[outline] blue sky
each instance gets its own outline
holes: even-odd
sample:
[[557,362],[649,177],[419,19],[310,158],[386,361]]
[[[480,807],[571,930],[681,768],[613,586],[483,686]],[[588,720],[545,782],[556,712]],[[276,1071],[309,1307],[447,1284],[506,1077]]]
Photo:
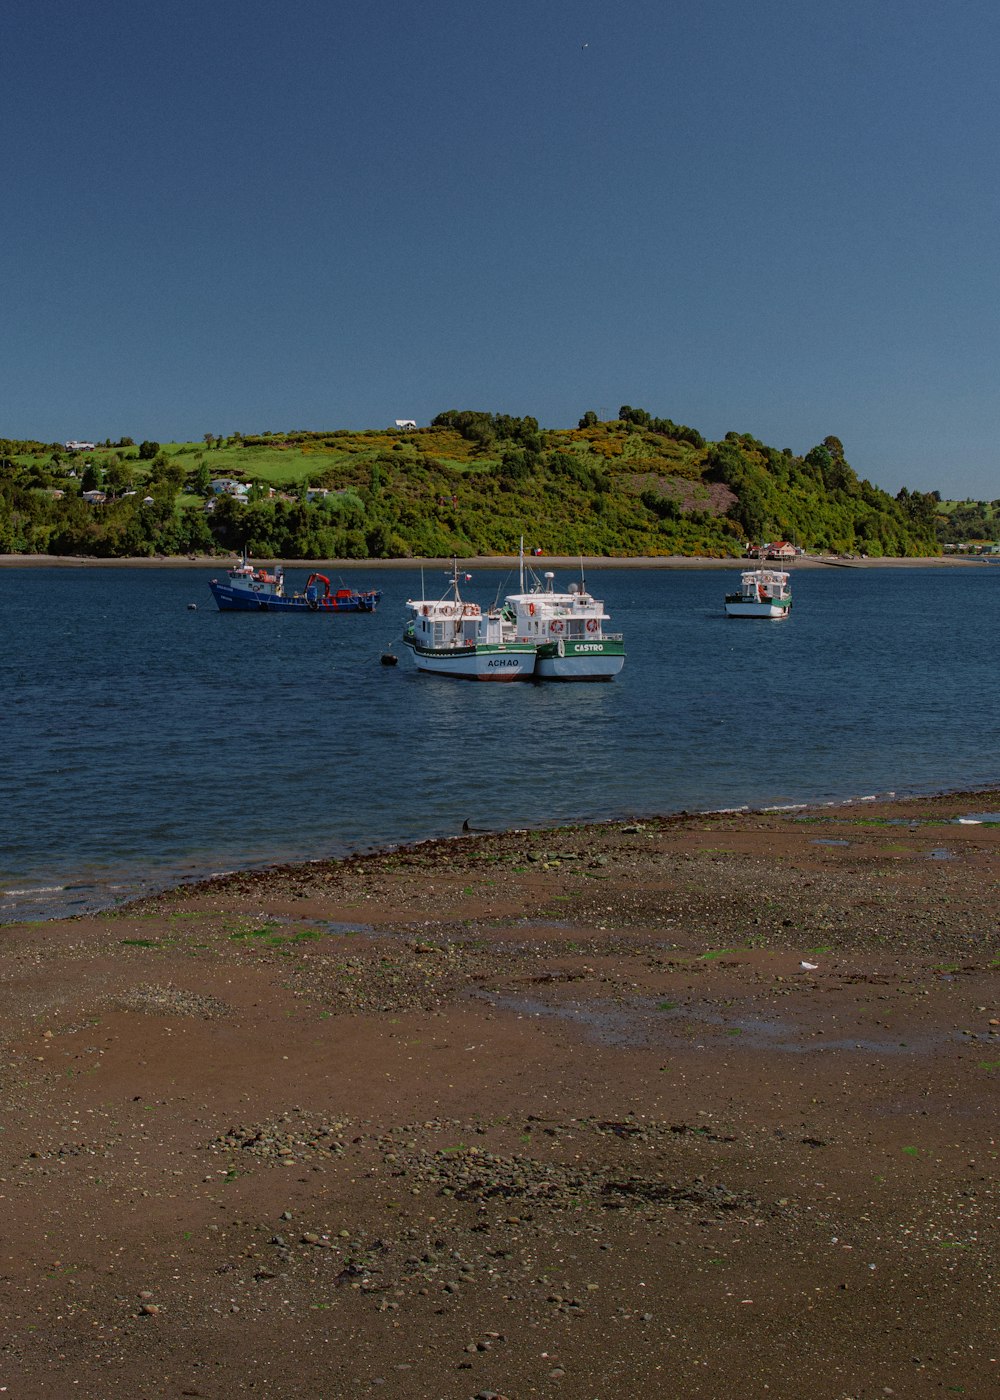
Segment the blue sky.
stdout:
[[1000,9],[984,0],[700,0],[504,0],[369,0],[364,6],[339,0],[163,0],[156,5],[127,0],[7,0],[0,19],[4,80],[0,150],[0,436],[199,438],[206,432],[379,427],[457,407],[535,415],[544,426],[570,426],[589,408],[609,417],[625,402],[694,426],[713,439],[733,428],[800,453],[834,433],[857,471],[884,488],[940,489],[945,496],[998,497],[1000,277],[997,165]]

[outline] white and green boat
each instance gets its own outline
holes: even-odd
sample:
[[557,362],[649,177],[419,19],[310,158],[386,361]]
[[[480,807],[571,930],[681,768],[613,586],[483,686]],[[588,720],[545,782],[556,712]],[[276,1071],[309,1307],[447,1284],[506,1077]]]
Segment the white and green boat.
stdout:
[[581,580],[570,584],[566,592],[554,591],[554,573],[546,572],[541,580],[525,563],[522,549],[520,560],[520,592],[505,597],[503,611],[508,623],[510,635],[517,644],[528,643],[536,649],[535,678],[541,680],[584,681],[610,680],[622,670],[626,654],[622,634],[605,632],[604,624],[610,621],[603,602],[592,597],[587,590],[581,566]]
[[741,575],[740,591],[725,595],[725,609],[728,616],[772,620],[782,620],[789,615],[792,603],[789,574],[783,571],[761,567],[756,569],[744,571]]
[[438,600],[424,598],[406,601],[410,614],[401,640],[411,649],[418,670],[448,677],[478,681],[507,681],[530,680],[536,671],[536,649],[532,643],[515,641],[510,634],[510,626],[499,609],[489,609],[484,613],[478,604],[464,602],[460,595],[457,561],[446,596]]

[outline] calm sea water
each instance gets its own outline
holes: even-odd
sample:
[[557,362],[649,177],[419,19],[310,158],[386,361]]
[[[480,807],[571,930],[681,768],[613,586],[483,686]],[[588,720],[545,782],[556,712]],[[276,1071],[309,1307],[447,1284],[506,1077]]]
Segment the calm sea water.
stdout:
[[[211,570],[1,569],[4,835],[0,845],[0,922],[103,907],[137,891],[235,867],[321,857],[480,827],[531,826],[571,820],[982,786],[1000,779],[996,641],[1000,627],[1000,567],[804,570],[793,575],[794,611],[788,623],[770,624],[726,619],[721,603],[738,570],[594,570],[587,580],[626,637],[628,657],[622,676],[608,685],[473,685],[417,674],[399,639],[405,598],[420,594],[419,570],[344,570],[343,581],[385,590],[378,614],[335,618],[217,613],[206,584]],[[487,603],[513,576],[482,570],[465,589],[468,599]],[[390,643],[401,658],[396,669],[378,664]]]

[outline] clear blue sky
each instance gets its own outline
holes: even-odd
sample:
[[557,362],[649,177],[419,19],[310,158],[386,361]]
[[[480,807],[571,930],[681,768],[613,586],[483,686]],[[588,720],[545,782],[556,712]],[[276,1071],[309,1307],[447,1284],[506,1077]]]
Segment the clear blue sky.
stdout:
[[835,433],[856,471],[894,493],[903,484],[952,496],[999,497],[1000,222],[998,200],[1000,9],[993,0],[538,0],[280,0],[76,0],[6,0],[0,20],[4,81],[0,151],[0,436],[198,438],[205,432],[378,427],[456,407],[535,415],[543,426],[570,426],[589,408],[612,417],[625,402],[694,426],[713,439],[733,428],[800,453]]

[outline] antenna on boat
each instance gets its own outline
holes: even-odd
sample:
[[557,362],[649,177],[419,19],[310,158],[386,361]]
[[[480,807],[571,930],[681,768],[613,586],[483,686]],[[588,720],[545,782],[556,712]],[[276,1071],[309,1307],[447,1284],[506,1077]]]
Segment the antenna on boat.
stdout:
[[524,595],[525,589],[524,562],[524,543],[523,534],[520,536],[519,553],[519,592]]

